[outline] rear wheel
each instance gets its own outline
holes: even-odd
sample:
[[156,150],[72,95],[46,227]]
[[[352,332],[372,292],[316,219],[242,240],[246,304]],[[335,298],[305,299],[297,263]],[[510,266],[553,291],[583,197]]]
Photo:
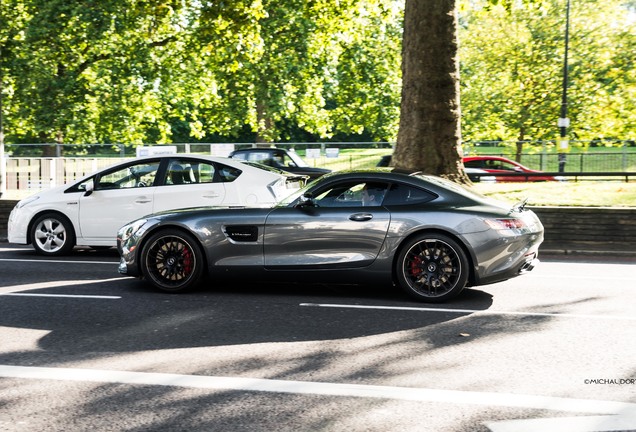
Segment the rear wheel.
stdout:
[[31,241],[35,250],[38,254],[52,256],[64,255],[69,253],[75,245],[75,234],[71,222],[65,217],[60,214],[54,213],[47,213],[38,217],[34,222],[31,229]]
[[160,290],[168,292],[182,292],[194,288],[200,281],[204,272],[203,255],[197,241],[192,235],[176,230],[163,230],[151,236],[145,244],[141,254],[141,271],[147,281]]
[[468,277],[468,260],[464,251],[456,241],[444,235],[435,233],[428,233],[419,236],[411,240],[402,247],[396,262],[396,276],[400,287],[412,297],[418,300],[433,303],[446,301],[458,295],[465,287]]

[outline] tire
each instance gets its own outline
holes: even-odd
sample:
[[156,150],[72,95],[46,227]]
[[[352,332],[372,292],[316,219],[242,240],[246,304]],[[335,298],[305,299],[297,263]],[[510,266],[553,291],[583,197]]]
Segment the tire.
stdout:
[[204,275],[204,264],[203,255],[196,239],[190,234],[176,230],[163,230],[152,235],[144,244],[140,257],[140,263],[142,274],[147,281],[159,290],[172,293],[189,291],[198,285]]
[[435,233],[425,233],[410,240],[401,248],[396,263],[396,278],[401,289],[414,298],[420,301],[435,303],[444,302],[458,295],[464,288],[468,280],[469,268],[468,259],[462,247],[454,240],[444,235]]
[[37,218],[32,225],[30,234],[32,243],[35,250],[38,254],[49,256],[55,256],[66,255],[72,250],[75,245],[75,234],[71,222],[63,215],[56,213],[45,213]]

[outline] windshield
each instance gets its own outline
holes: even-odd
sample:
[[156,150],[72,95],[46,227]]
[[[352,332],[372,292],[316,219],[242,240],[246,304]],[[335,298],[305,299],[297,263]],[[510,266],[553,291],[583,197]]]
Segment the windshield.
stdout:
[[296,200],[301,196],[308,190],[312,188],[314,184],[321,180],[322,179],[315,179],[309,183],[304,187],[296,191],[279,202],[278,206],[282,206],[284,207],[289,205]]
[[308,167],[308,165],[302,160],[298,154],[293,151],[288,151],[287,154],[292,161],[299,167]]

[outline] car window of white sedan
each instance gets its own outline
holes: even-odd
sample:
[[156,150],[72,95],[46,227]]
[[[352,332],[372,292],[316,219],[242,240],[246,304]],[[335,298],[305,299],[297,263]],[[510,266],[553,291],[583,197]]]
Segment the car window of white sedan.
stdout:
[[151,161],[127,166],[118,170],[101,174],[95,188],[96,190],[134,188],[152,186],[153,187],[160,161]]
[[166,180],[166,184],[171,185],[191,184],[200,183],[201,177],[200,168],[202,164],[207,166],[206,172],[212,172],[211,176],[205,176],[204,180],[211,179],[203,182],[212,182],[211,178],[213,177],[214,167],[210,164],[204,164],[196,162],[191,162],[187,160],[172,160],[169,166]]

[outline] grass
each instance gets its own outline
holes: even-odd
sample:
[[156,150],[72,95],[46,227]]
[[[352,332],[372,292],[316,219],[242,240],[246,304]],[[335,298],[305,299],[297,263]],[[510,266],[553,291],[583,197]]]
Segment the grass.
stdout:
[[[475,183],[472,188],[480,193],[503,201],[517,202],[528,198],[529,205],[538,206],[576,206],[605,207],[636,207],[636,182],[606,181],[598,181],[584,180],[586,181],[497,183]],[[307,160],[311,166],[319,166],[335,170],[358,169],[371,168],[375,166],[382,156],[391,154],[392,149],[341,149],[338,158],[331,159],[323,157],[321,159]],[[623,149],[611,149],[621,158]],[[570,161],[574,165],[574,157],[570,157]],[[632,158],[635,153],[631,151]]]
[[532,206],[579,206],[602,207],[636,207],[636,182],[600,181],[585,181],[581,182],[552,182],[530,183],[475,183],[472,188],[482,194],[502,201],[515,202],[528,198],[528,204]]

